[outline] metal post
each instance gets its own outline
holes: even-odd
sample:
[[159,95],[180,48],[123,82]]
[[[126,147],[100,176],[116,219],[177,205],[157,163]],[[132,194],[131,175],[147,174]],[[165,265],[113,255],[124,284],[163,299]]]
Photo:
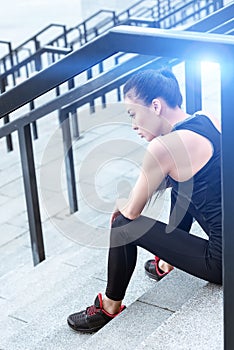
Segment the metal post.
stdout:
[[113,20],[113,24],[115,27],[118,23],[118,18],[115,11],[112,11],[112,14],[113,18],[112,16]]
[[[95,103],[94,99],[91,99],[90,104],[90,113],[92,113],[90,114],[95,113]],[[88,81],[90,79],[92,79],[93,75],[92,68],[88,69],[86,72]]]
[[[11,134],[6,136],[7,151],[9,152],[13,151],[13,147],[12,136]],[[7,114],[4,118],[4,124],[6,124],[10,122],[9,114],[8,116]]]
[[84,21],[83,24],[84,34],[84,38],[86,44],[88,41],[87,30],[86,21]]
[[209,13],[209,0],[206,0],[206,14],[208,17]]
[[72,213],[78,211],[78,206],[76,188],[75,177],[74,162],[73,155],[72,142],[70,129],[69,114],[70,113],[65,113],[64,114],[62,110],[60,110],[59,115],[59,119],[62,131],[65,160],[65,165],[67,182],[70,211]]
[[[15,51],[15,55],[16,67],[19,63],[19,53],[17,49],[15,49],[14,53]],[[19,78],[21,76],[20,69],[16,70],[16,77]]]
[[41,221],[39,205],[39,200],[38,196],[37,185],[33,152],[31,133],[29,124],[18,129],[20,152],[21,160],[25,193],[29,225],[31,241],[32,252],[34,265],[36,265],[45,259],[44,245],[43,240]]
[[185,75],[186,97],[186,111],[188,114],[192,114],[196,112],[197,111],[202,109],[201,85],[201,64],[200,62],[190,61],[186,61],[185,64]]
[[234,350],[234,297],[234,275],[233,262],[234,242],[233,227],[234,229],[233,209],[234,187],[233,177],[234,175],[234,161],[233,157],[234,141],[233,132],[234,128],[233,107],[233,96],[234,76],[233,57],[232,61],[226,62],[221,65],[221,99],[222,103],[221,107],[222,117],[222,197],[223,229],[223,275],[224,297],[224,350]]
[[117,89],[117,101],[120,102],[121,102],[121,90],[119,86]]
[[[73,136],[75,139],[79,139],[80,136],[79,131],[78,119],[77,110],[75,109],[71,111],[71,116],[72,128],[72,132]],[[68,86],[69,90],[73,89],[75,86],[74,79],[70,79],[68,82]]]
[[223,7],[224,5],[224,1],[222,0],[218,0],[218,4],[216,4],[216,10]]
[[[102,104],[102,108],[106,108],[106,96],[104,92],[102,96],[101,95]],[[104,67],[103,62],[100,62],[99,65],[99,74],[103,73],[104,69]]]
[[64,24],[63,26],[63,31],[64,43],[64,47],[68,47],[67,34],[66,26]]
[[[6,57],[4,57],[3,60],[3,64],[4,72],[8,70],[7,69]],[[7,83],[6,84],[7,86]]]
[[[13,150],[13,148],[12,135],[10,134],[6,136],[6,140],[7,150],[9,152]],[[4,92],[5,92],[6,88],[5,82],[5,78],[1,78],[3,79],[0,79],[0,94]],[[3,118],[4,124],[6,124],[10,122],[10,118],[8,114]]]
[[[32,121],[32,126],[33,138],[34,140],[38,139],[38,133],[36,121],[34,121],[33,123]],[[30,111],[34,110],[35,107],[34,102],[35,101],[31,100],[29,106],[30,104]]]
[[[14,67],[13,52],[11,42],[8,43],[9,50],[9,54],[11,67]],[[12,73],[13,85],[16,85],[15,72],[13,71]]]
[[[34,140],[38,139],[38,134],[36,121],[34,121],[33,123],[32,121],[32,126],[33,136]],[[29,102],[30,111],[34,110],[35,107],[34,100],[33,100]],[[29,77],[29,73],[28,66],[26,63],[25,69],[26,73],[26,77],[28,78]]]
[[[40,71],[42,68],[42,64],[41,55],[39,54],[37,54],[35,58],[35,69],[36,71]],[[35,36],[34,40],[35,44],[35,51],[37,52],[40,48],[40,43],[36,38]]]
[[77,140],[80,138],[79,125],[78,120],[78,116],[76,108],[75,110],[71,111],[71,115],[72,129],[72,134],[74,139]]

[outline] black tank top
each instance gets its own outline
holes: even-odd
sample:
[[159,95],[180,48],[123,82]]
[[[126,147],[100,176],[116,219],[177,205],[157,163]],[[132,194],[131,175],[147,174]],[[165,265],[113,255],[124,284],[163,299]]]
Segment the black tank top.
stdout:
[[177,198],[177,204],[179,205],[189,212],[197,221],[209,237],[209,252],[214,258],[221,259],[222,255],[222,215],[221,192],[221,135],[212,122],[207,116],[198,114],[196,114],[175,125],[172,131],[179,130],[189,130],[201,135],[208,139],[211,143],[213,147],[213,155],[203,168],[194,175],[190,180],[182,182],[178,182],[169,177],[173,193]]

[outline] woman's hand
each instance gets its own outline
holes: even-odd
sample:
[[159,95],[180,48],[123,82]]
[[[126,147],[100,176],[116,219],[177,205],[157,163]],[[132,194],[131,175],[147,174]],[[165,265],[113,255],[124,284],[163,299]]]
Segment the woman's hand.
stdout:
[[115,209],[115,210],[112,215],[111,218],[110,223],[111,221],[111,226],[115,220],[121,213],[118,209]]
[[110,220],[111,224],[112,225],[114,221],[118,216],[122,214],[123,215],[128,218],[128,215],[126,209],[126,205],[128,201],[128,199],[124,198],[120,198],[116,201],[116,205],[113,213]]

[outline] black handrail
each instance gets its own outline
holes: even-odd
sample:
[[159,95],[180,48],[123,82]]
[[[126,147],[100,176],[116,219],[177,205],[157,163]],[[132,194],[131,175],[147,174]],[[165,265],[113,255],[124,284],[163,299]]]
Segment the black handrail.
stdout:
[[[151,20],[141,19],[134,19],[128,18],[128,24],[134,25],[138,24],[143,25],[145,24],[150,27],[160,27],[161,23],[167,19],[171,14],[171,13],[163,17],[157,22]],[[79,137],[79,130],[77,121],[76,112],[72,112],[72,120],[75,128],[73,130],[74,137]],[[199,106],[197,99],[194,99],[193,94],[189,94],[186,98],[186,100],[192,111],[194,109],[191,105],[195,105]],[[204,7],[199,6],[199,11],[203,11],[205,9],[208,13],[210,6],[222,6],[219,0],[214,4],[214,2],[210,2],[208,1]],[[37,51],[38,55],[35,55],[35,62],[39,71],[42,66],[40,62],[41,62],[41,53],[43,53],[43,49]],[[7,148],[9,151],[13,149],[12,141],[11,139],[11,135],[7,135]],[[33,128],[33,132],[34,138],[38,138],[36,125],[35,121],[32,126]],[[90,110],[95,112],[95,104],[94,99],[91,99],[90,104]],[[194,1],[190,1],[183,5],[182,4],[182,9],[192,5]],[[177,3],[177,9],[173,14],[181,13],[181,5]],[[101,10],[87,20],[91,19],[104,12],[106,12]],[[26,64],[27,72],[27,77],[29,76],[28,71],[27,64],[27,60],[22,61],[22,65]],[[105,106],[105,93],[103,93],[102,97],[102,105]],[[30,100],[30,109],[34,109],[34,102]],[[88,79],[92,78],[92,69],[88,70],[89,74]],[[4,123],[9,123],[9,116],[5,116]],[[118,100],[120,99],[120,90],[121,89],[117,88]],[[129,9],[135,9],[140,2],[138,2]],[[2,76],[1,82],[6,81],[5,77]],[[174,22],[173,25],[180,24],[181,18],[178,23]],[[55,90],[59,93],[59,87]],[[115,58],[117,65],[118,57]],[[191,13],[188,17],[194,16]],[[112,13],[112,11],[107,11],[108,13]],[[5,88],[1,90],[5,92]],[[169,8],[172,8],[169,3]],[[181,20],[183,21],[186,19],[184,18]],[[160,3],[162,8],[163,4]],[[98,29],[96,33],[98,35]],[[73,83],[73,89],[74,87],[74,81]],[[12,72],[10,70],[9,74]],[[115,12],[113,15],[115,16]],[[6,77],[7,79],[7,72]],[[199,81],[198,84],[199,87]]]
[[[142,25],[146,24],[147,26],[154,27],[162,27],[162,23],[167,20],[170,16],[174,16],[177,14],[181,14],[182,10],[194,4],[194,0],[190,0],[190,1],[184,4],[183,2],[179,3],[180,4],[176,3],[176,7],[174,10],[173,6],[168,6],[172,11],[161,17],[156,20],[144,19],[140,19],[135,18],[131,19],[131,17],[126,20],[122,24],[129,24],[133,25],[137,24]],[[116,20],[112,23],[111,28],[117,23],[121,24],[119,21],[119,15],[117,16],[113,11],[107,10],[100,10],[79,25],[70,29],[66,31],[67,34],[75,28],[77,28],[85,23],[96,17],[102,13],[111,13]],[[209,8],[213,6],[217,7],[223,5],[221,0],[214,1],[208,2],[197,10],[195,13],[201,14],[203,10],[210,12]],[[43,49],[39,49],[38,54],[31,54],[36,56],[35,63],[36,71],[43,69],[42,64],[41,57],[40,53],[43,53]],[[187,15],[183,18],[176,21],[174,20],[173,27],[193,17],[194,13],[190,13],[192,14]],[[17,62],[16,72],[11,71],[13,70],[8,71],[10,75],[12,74],[14,78],[18,70],[19,62]],[[64,36],[64,34],[58,37],[52,41],[48,42],[48,46],[53,45],[55,41]],[[129,10],[134,9],[142,2],[138,0],[138,2],[130,7]],[[19,63],[23,63],[19,66],[21,67],[28,63],[28,59],[25,59]],[[37,34],[38,35],[42,33],[52,25],[48,26]],[[68,44],[72,47],[74,43],[78,39],[74,39],[74,40]],[[100,34],[97,27],[96,29],[95,36]],[[88,33],[85,33],[85,42],[88,41],[87,37]],[[126,10],[119,14],[121,15],[128,10]],[[7,77],[7,71],[3,77]],[[164,2],[161,2],[163,3],[159,6],[163,6]],[[168,0],[164,3],[168,4]],[[82,34],[80,31],[80,37]]]
[[[95,37],[96,36],[111,28],[117,24],[122,22],[121,16],[126,15],[126,19],[135,14],[136,16],[138,7],[148,3],[148,0],[142,0],[144,1],[139,1],[131,6],[127,9],[123,11],[118,14],[111,10],[101,10],[95,13],[89,17],[84,21],[80,23],[74,27],[67,29],[65,25],[59,24],[51,24],[46,27],[37,33],[31,38],[22,43],[22,44],[13,50],[17,64],[19,61],[18,55],[20,51],[24,50],[25,45],[31,42],[34,42],[35,50],[38,50],[41,46],[38,37],[49,29],[54,26],[61,27],[63,28],[63,33],[47,43],[47,45],[54,45],[58,43],[60,39],[63,39],[65,47],[71,47],[76,42],[80,42],[81,46],[89,40],[89,33],[94,33]],[[173,16],[173,11],[177,11],[182,5],[186,6],[186,3],[182,2],[178,4],[178,1],[167,0],[161,1],[151,7],[146,7],[144,12],[138,13],[138,15],[142,16],[146,13],[152,17],[159,19],[164,14],[172,11],[171,15]],[[106,20],[96,24],[90,29],[86,28],[88,22],[95,18],[98,18],[101,13],[110,13],[112,14],[111,18],[106,18]],[[216,9],[223,6],[223,0],[215,0],[210,2],[212,3],[207,2],[205,6],[208,6],[207,9],[213,5]],[[75,30],[79,32],[79,38],[69,43],[68,40],[68,35]],[[1,60],[6,60],[8,56],[6,54]],[[194,3],[194,0],[187,3],[188,4]],[[153,12],[157,9],[157,15]],[[82,41],[82,37],[84,37],[84,43]],[[199,9],[197,13],[201,12]],[[163,9],[163,13],[162,13],[161,9]],[[165,9],[168,8],[168,11]]]
[[[23,49],[24,49],[25,45],[29,44],[30,42],[34,42],[35,46],[36,49],[37,47],[37,37],[44,33],[49,29],[55,26],[64,28],[63,29],[63,33],[47,43],[48,45],[52,45],[53,43],[58,41],[59,39],[64,38],[65,46],[66,47],[68,46],[67,39],[67,34],[76,29],[79,27],[85,26],[87,23],[96,17],[99,17],[100,13],[110,13],[113,15],[114,21],[113,25],[115,25],[115,15],[116,17],[115,11],[109,10],[104,9],[96,12],[83,21],[77,25],[69,29],[66,29],[66,26],[62,24],[53,23],[47,26],[38,32],[32,37],[28,39],[13,50],[16,54],[16,55]],[[144,1],[138,1],[138,2],[134,4],[129,8],[124,11],[123,12],[127,11],[136,7],[141,3],[147,2],[147,0],[142,0]],[[1,60],[6,60],[8,56],[9,55],[6,55],[0,59]]]
[[[26,76],[29,77],[28,65],[34,63],[36,67],[40,70],[40,64],[43,54],[48,53],[55,55],[65,55],[69,53],[72,49],[64,48],[60,48],[52,46],[45,46],[38,50],[33,54],[30,55],[24,60],[15,65],[12,65],[12,67],[4,72],[5,73],[0,74],[0,94],[6,91],[9,76],[13,76],[12,77],[14,87],[16,85],[16,81],[15,77],[22,67],[24,67],[26,71]],[[13,144],[11,135],[10,134],[6,136],[7,151],[13,151]],[[34,139],[38,139],[38,134],[37,129],[35,121],[32,125],[33,135],[34,135]],[[4,118],[4,124],[10,123],[10,118],[7,114]],[[34,109],[34,102],[33,99],[30,103],[30,110]]]
[[[220,12],[222,12],[222,21],[227,21],[231,13],[232,7],[228,6],[206,18],[201,20],[194,25],[193,25],[186,29],[188,30],[191,28],[197,31],[202,30],[207,22],[211,23],[215,23],[216,25],[220,24]],[[194,110],[200,109],[201,103],[197,96],[200,96],[201,93],[200,88],[200,81],[194,78],[194,82],[197,81],[196,85],[195,85],[193,90],[188,92],[186,89],[186,104],[188,109],[192,114]],[[120,101],[120,93],[118,83],[124,82],[124,79],[128,76],[126,73],[125,77],[119,77],[115,82],[115,84],[111,84],[103,89],[101,88],[93,95],[95,99],[97,95],[100,96],[100,94],[103,90],[103,95],[101,95],[103,104],[105,107],[105,97],[104,99],[105,94],[112,86],[117,88],[118,94],[118,98]],[[78,137],[79,135],[78,125],[76,119],[77,118],[73,118],[73,113],[75,117],[75,110],[72,106],[72,120],[75,119],[77,126],[75,132],[75,136]],[[87,97],[79,99],[79,103],[74,105],[80,106],[86,102],[89,95]],[[65,98],[67,98],[69,94],[61,97],[61,102]],[[7,116],[4,118],[5,122],[9,122],[9,117]],[[94,107],[94,99],[90,97],[92,103],[92,107]],[[119,53],[114,59],[118,59]],[[186,63],[186,71],[189,65]],[[72,95],[75,96],[75,92],[74,89]],[[111,75],[111,71],[110,74],[108,73],[105,75],[107,76]],[[72,88],[74,88],[74,83],[72,83]],[[57,106],[59,109],[61,106]],[[6,136],[10,138],[10,135]],[[56,86],[56,91],[58,88]],[[68,104],[70,101],[68,99]],[[11,125],[8,126],[11,128]],[[87,86],[90,84],[86,84]]]
[[[144,53],[150,55],[156,54],[153,40],[154,36],[157,37],[157,48],[159,45],[164,52],[161,56],[171,57],[170,53],[171,47],[166,45],[168,30],[145,28],[124,26],[120,26],[113,29],[94,40],[89,44],[85,45],[78,50],[72,52],[58,62],[39,72],[34,76],[28,79],[12,89],[4,93],[0,97],[0,117],[10,113],[16,109],[61,84],[67,80],[86,70],[94,65],[118,52],[128,52],[141,53],[143,41],[149,35],[150,46],[145,47]],[[177,47],[173,48],[174,55],[178,58],[184,59],[180,44],[182,40],[190,42],[193,50],[187,51],[188,59],[194,60],[199,59],[198,55],[203,49],[203,55],[219,60],[223,55],[222,50],[224,49],[220,43],[220,35],[210,34],[202,34],[204,44],[200,42],[200,47],[199,51],[194,49],[192,41],[196,42],[201,34],[194,32],[192,36],[190,32],[182,32],[173,30],[170,35],[174,38],[174,43],[178,43]],[[222,38],[224,45],[233,44],[232,38],[225,36]],[[129,46],[125,39],[126,33],[130,36],[135,38],[135,44],[133,41]],[[118,43],[116,37],[121,38],[121,32],[123,36],[123,40]],[[165,45],[164,42],[164,35],[165,37]],[[213,44],[217,42],[216,46]]]
[[[143,69],[153,69],[162,66],[169,66],[173,67],[181,62],[180,60],[176,59],[171,60],[163,58],[151,58],[151,56],[144,56],[138,55],[113,68],[109,71],[101,75],[95,79],[95,92],[93,89],[94,82],[92,81],[88,82],[81,87],[83,88],[76,88],[73,92],[75,102],[62,108],[64,113],[68,113],[71,111],[76,109],[89,102],[89,99],[97,98],[123,85],[130,76]],[[201,98],[201,91],[195,93],[192,91],[186,91],[186,109],[188,113],[193,114],[197,110],[201,109],[201,101],[198,100]],[[229,33],[227,25],[231,22],[229,21],[221,23],[218,27],[220,34],[227,34]],[[196,29],[196,31],[202,31],[201,23],[197,23]],[[208,32],[217,33],[217,26]],[[194,71],[195,65],[193,62],[192,68]],[[200,21],[204,23],[204,20]],[[191,79],[190,81],[190,87],[191,85]],[[196,98],[196,101],[192,100]]]
[[[82,45],[87,42],[91,39],[88,39],[90,32],[91,34],[95,33],[95,30],[99,34],[101,34],[109,29],[113,27],[117,24],[120,23],[119,16],[123,14],[128,14],[133,9],[134,9],[148,1],[149,0],[142,0],[137,2],[119,14],[116,14],[116,11],[108,10],[104,9],[96,12],[86,19],[80,23],[68,29],[66,33],[69,34],[75,30],[78,30],[79,34],[79,37],[70,42],[69,45],[74,45],[74,43],[79,42],[81,46]],[[98,20],[96,24],[92,27],[91,28],[87,28],[87,23],[94,19]],[[101,21],[97,18],[99,18],[100,14],[104,14],[104,13],[113,15],[111,17],[107,17],[103,20]],[[48,44],[51,45],[55,42],[61,38],[61,36],[58,36],[49,42]],[[83,35],[85,40],[83,43],[82,41]],[[82,33],[82,29],[84,29],[83,31]]]
[[[30,38],[25,41],[15,48],[15,49],[11,51],[15,53],[18,55],[21,50],[25,50],[25,46],[31,42],[33,42],[37,51],[38,47],[37,44],[38,40],[37,37],[44,33],[48,30],[53,27],[59,27],[63,29],[63,34],[60,36],[64,38],[64,42],[66,43],[66,36],[64,37],[64,35],[66,32],[66,26],[62,24],[59,24],[53,23],[51,24],[50,24],[38,32]],[[6,55],[0,59],[1,60],[6,59],[8,56],[8,54]],[[39,46],[40,48],[40,45]]]
[[46,45],[32,54],[22,61],[20,62],[16,65],[7,70],[3,73],[0,76],[1,79],[3,79],[9,76],[9,75],[13,75],[15,72],[16,71],[30,63],[30,62],[35,61],[39,58],[45,53],[51,53],[61,55],[67,55],[70,51],[71,53],[71,49],[67,48],[62,48]]

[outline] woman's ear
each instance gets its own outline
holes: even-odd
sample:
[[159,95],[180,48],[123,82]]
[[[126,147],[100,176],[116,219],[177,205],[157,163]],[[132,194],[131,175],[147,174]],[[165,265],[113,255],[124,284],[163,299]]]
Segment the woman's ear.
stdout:
[[152,101],[152,105],[157,115],[160,115],[162,107],[161,103],[159,99],[153,99]]

